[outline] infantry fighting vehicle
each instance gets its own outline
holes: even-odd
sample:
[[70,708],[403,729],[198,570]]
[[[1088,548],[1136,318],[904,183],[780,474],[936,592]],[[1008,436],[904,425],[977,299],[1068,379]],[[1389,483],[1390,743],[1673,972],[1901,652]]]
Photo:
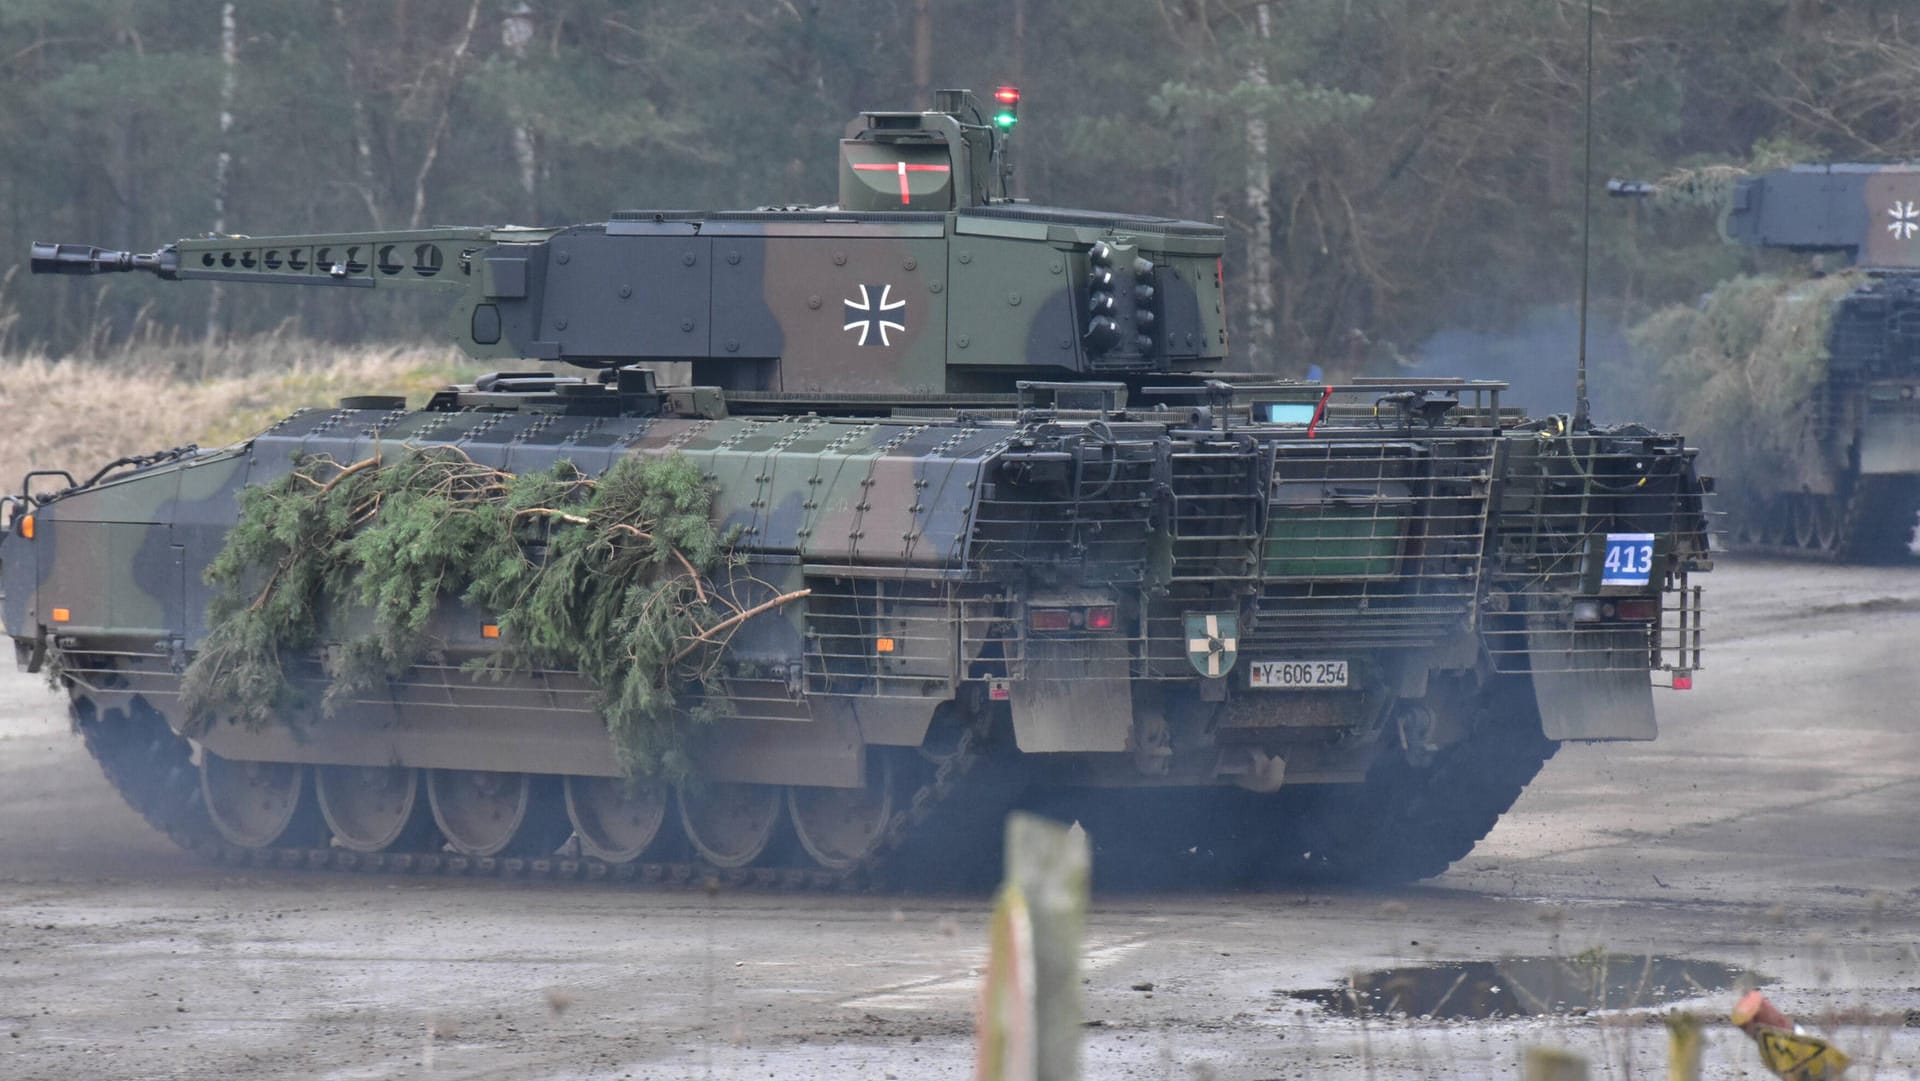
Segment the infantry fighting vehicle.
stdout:
[[[1709,567],[1700,480],[1683,440],[1635,426],[1590,429],[1559,415],[1529,421],[1489,382],[1434,380],[1307,384],[1229,371],[1218,225],[1034,205],[1007,197],[1009,97],[997,123],[956,90],[927,112],[866,112],[846,130],[836,205],[732,212],[626,211],[599,225],[184,239],[148,255],[36,244],[35,272],[149,271],[166,279],[425,292],[452,303],[452,336],[468,353],[519,367],[438,393],[422,410],[375,394],[296,414],[240,445],[126,459],[84,480],[30,474],[0,541],[1,613],[23,667],[56,671],[89,747],[132,804],[183,844],[233,861],[310,866],[789,882],[840,882],[988,798],[986,787],[1088,817],[1151,806],[1153,828],[1095,836],[1155,860],[1200,850],[1245,865],[1397,880],[1436,874],[1480,839],[1562,741],[1653,739],[1652,683],[1686,688],[1699,661],[1699,571]],[[498,647],[496,615],[445,604],[432,657],[328,713],[251,726],[183,711],[180,675],[209,637],[207,569],[237,518],[240,495],[321,456],[342,464],[409,447],[448,447],[505,472],[568,462],[595,476],[627,456],[678,455],[703,470],[739,561],[725,585],[743,604],[800,594],[749,619],[729,641],[685,783],[622,777],[591,687],[574,671],[535,668],[475,677],[461,665]],[[291,667],[320,673],[326,644]]]
[[[1731,499],[1735,538],[1742,544],[1864,562],[1907,558],[1920,508],[1920,166],[1908,164],[1803,164],[1741,179],[1735,185],[1722,223],[1726,239],[1743,245],[1810,254],[1818,259],[1819,273],[1861,272],[1863,281],[1830,303],[1822,378],[1813,386],[1803,416],[1753,416],[1752,423],[1809,427],[1795,469],[1777,470],[1729,459],[1719,472]],[[1615,181],[1608,190],[1629,197],[1658,194],[1658,185]]]

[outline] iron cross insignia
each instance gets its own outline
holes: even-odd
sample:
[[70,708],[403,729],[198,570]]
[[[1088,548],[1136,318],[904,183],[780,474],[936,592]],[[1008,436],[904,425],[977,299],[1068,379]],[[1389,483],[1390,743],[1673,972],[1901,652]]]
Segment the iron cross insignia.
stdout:
[[1920,210],[1913,201],[1895,201],[1887,212],[1892,220],[1887,227],[1892,236],[1902,239],[1911,239],[1920,228]]
[[[881,347],[890,347],[889,330],[903,332],[907,329],[904,323],[906,303],[904,299],[895,300],[890,297],[890,285],[873,285],[861,284],[859,300],[848,298],[844,300],[846,321],[843,330],[850,331],[858,329],[860,333],[858,345],[867,346],[876,331]],[[876,288],[880,290],[877,300],[871,291]],[[899,313],[891,316],[887,313]]]
[[1189,613],[1184,616],[1188,657],[1195,670],[1201,675],[1212,678],[1224,676],[1232,669],[1237,659],[1237,613],[1197,614]]

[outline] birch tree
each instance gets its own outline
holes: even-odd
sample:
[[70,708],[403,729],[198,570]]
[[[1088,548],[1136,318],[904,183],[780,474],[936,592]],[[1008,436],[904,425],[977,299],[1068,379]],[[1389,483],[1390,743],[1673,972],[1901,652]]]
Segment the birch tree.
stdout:
[[[1245,199],[1247,207],[1246,275],[1248,280],[1244,342],[1254,356],[1270,355],[1275,342],[1273,275],[1273,225],[1270,201],[1272,169],[1268,151],[1268,128],[1265,114],[1258,109],[1248,111],[1245,125],[1247,153]],[[1271,38],[1270,10],[1264,2],[1254,10],[1256,49],[1247,68],[1247,81],[1258,97],[1264,97],[1270,88],[1265,47]]]
[[[224,233],[226,229],[229,177],[232,156],[230,139],[234,122],[233,111],[238,82],[238,34],[235,4],[230,0],[222,5],[220,23],[220,52],[221,74],[217,125],[219,136],[213,181],[213,233]],[[221,310],[224,289],[220,283],[213,282],[208,292],[205,337],[210,343],[221,336]]]

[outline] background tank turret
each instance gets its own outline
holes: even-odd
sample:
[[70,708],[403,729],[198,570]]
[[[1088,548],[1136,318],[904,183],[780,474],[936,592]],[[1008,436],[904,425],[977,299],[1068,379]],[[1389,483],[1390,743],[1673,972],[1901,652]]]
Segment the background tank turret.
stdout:
[[[1810,258],[1791,271],[1727,283],[1704,299],[1700,312],[1721,303],[1729,316],[1745,322],[1746,354],[1707,359],[1742,366],[1748,390],[1730,399],[1704,394],[1724,416],[1699,418],[1689,429],[1728,428],[1713,464],[1728,499],[1737,543],[1852,560],[1908,559],[1920,498],[1920,164],[1803,164],[1737,179],[1726,194],[1721,230],[1728,241],[1758,249],[1803,253]],[[1676,355],[1708,351],[1707,317],[1687,335],[1658,332],[1641,336],[1656,362],[1681,378],[1649,404],[1675,406],[1682,421],[1690,402],[1702,397],[1699,363],[1668,364]],[[1660,197],[1661,184],[1613,181],[1609,192],[1626,197]],[[1751,453],[1736,452],[1745,440]]]

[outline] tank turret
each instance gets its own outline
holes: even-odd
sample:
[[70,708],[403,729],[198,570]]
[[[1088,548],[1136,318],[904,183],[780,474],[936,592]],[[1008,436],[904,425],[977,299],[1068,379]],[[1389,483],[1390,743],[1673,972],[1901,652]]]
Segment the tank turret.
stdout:
[[1920,270],[1920,165],[1843,163],[1797,166],[1742,179],[1733,191],[1724,226],[1729,240],[1757,247],[1837,253],[1846,264],[1864,269]]
[[[1833,267],[1848,266],[1869,270],[1920,270],[1920,164],[1831,163],[1800,165],[1736,179],[1725,199],[1722,229],[1728,241],[1754,247],[1836,255]],[[1667,193],[1663,183],[1614,179],[1607,183],[1607,193],[1617,198],[1656,199]]]
[[690,362],[694,382],[728,391],[816,400],[823,394],[866,394],[894,401],[952,395],[976,400],[1011,395],[1022,380],[1173,374],[1216,367],[1228,351],[1221,282],[1222,229],[1207,223],[1033,206],[1007,196],[1010,128],[989,118],[968,91],[944,91],[932,112],[864,112],[841,139],[839,205],[718,212],[623,210],[604,222],[555,228],[481,227],[289,236],[212,236],[179,240],[147,255],[71,245],[35,244],[34,273],[152,272],[165,279],[380,289],[404,288],[449,294],[452,340],[477,358],[557,361],[595,369],[653,362]]

